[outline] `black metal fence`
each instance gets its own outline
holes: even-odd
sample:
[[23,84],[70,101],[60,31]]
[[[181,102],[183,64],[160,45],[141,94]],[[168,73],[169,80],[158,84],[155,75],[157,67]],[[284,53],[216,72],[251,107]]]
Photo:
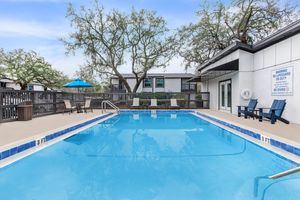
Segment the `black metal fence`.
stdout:
[[17,106],[21,103],[27,101],[31,101],[33,106],[33,113],[34,117],[62,112],[64,111],[64,105],[63,100],[68,99],[74,104],[83,103],[87,97],[91,97],[92,101],[91,106],[94,108],[100,108],[102,100],[109,100],[119,107],[122,108],[129,108],[132,104],[132,99],[136,97],[140,98],[141,106],[145,108],[149,105],[151,97],[158,99],[158,104],[160,108],[168,108],[171,98],[176,98],[180,107],[183,108],[209,108],[209,93],[205,92],[194,94],[196,93],[72,93],[48,91],[27,91],[5,90],[0,90],[0,122],[17,119]]

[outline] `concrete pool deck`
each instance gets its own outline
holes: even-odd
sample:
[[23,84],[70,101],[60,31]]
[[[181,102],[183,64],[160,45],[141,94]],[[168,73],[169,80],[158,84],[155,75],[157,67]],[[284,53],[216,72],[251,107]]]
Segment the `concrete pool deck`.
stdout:
[[108,110],[104,113],[100,110],[94,110],[93,112],[83,113],[70,113],[49,115],[41,117],[33,118],[33,120],[27,121],[15,121],[0,123],[0,151],[14,145],[22,143],[32,139],[42,137],[54,132],[86,121],[103,115],[114,111]]
[[244,128],[264,135],[265,136],[280,140],[280,141],[285,142],[294,146],[300,148],[300,124],[295,124],[293,123],[289,124],[285,124],[279,121],[277,122],[273,125],[268,121],[259,122],[258,120],[248,119],[244,119],[244,117],[237,117],[237,116],[230,113],[214,110],[200,109],[202,110],[196,110],[204,114],[218,119],[227,122],[231,123]]

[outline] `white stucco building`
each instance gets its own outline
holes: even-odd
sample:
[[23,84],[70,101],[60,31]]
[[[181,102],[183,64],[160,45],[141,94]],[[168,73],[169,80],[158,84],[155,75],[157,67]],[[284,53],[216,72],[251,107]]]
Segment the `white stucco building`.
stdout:
[[[19,90],[21,89],[20,85],[18,84],[13,80],[3,77],[1,78],[0,76],[0,89],[4,89]],[[27,86],[27,90],[32,91],[44,91],[45,89],[43,85],[39,83],[34,83],[36,82],[32,83]]]
[[[173,93],[180,92],[196,92],[196,84],[194,83],[189,83],[188,80],[192,78],[194,75],[189,73],[149,73],[146,78],[146,79],[142,81],[142,82],[138,88],[137,93],[144,92],[175,92]],[[124,86],[120,80],[116,77],[112,77],[110,80],[111,86],[111,92],[121,93],[123,92],[127,92],[126,88]],[[132,90],[133,89],[136,83],[135,75],[131,74],[122,74],[123,76],[127,81]]]
[[196,73],[201,82],[202,91],[210,92],[210,108],[236,114],[238,105],[247,105],[249,97],[258,99],[258,107],[270,107],[274,99],[286,99],[287,103],[283,117],[295,123],[300,123],[300,30],[300,21],[297,21],[271,35],[263,40],[251,46],[236,42],[229,46],[207,62],[197,68]]

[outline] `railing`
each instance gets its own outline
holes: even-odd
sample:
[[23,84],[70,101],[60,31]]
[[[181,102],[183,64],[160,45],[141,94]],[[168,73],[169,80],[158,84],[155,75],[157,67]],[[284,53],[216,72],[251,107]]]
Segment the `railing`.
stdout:
[[181,91],[183,92],[188,91],[196,91],[196,84],[192,83],[182,83],[181,87]]
[[104,112],[106,112],[107,106],[108,105],[112,108],[117,111],[118,114],[119,112],[119,108],[114,104],[108,100],[104,100],[104,102],[103,100],[101,104],[102,114],[104,110]]
[[110,91],[113,93],[125,93],[126,91],[126,90],[123,85],[117,84],[111,84],[110,87]]
[[300,167],[299,166],[279,173],[278,173],[268,177],[270,179],[276,179],[292,174],[300,171]]
[[151,98],[157,98],[160,108],[165,108],[169,107],[171,97],[172,98],[176,98],[181,108],[209,108],[209,93],[205,92],[196,94],[191,92],[177,93],[72,93],[49,91],[27,91],[5,90],[0,90],[0,122],[12,120],[17,120],[17,105],[25,101],[31,101],[33,105],[33,117],[36,117],[50,114],[59,113],[64,111],[64,105],[63,100],[68,99],[74,104],[80,103],[84,103],[86,97],[92,97],[91,107],[101,109],[101,105],[102,101],[108,100],[118,107],[121,108],[130,108],[134,97],[140,98],[142,106],[146,108],[149,103]]

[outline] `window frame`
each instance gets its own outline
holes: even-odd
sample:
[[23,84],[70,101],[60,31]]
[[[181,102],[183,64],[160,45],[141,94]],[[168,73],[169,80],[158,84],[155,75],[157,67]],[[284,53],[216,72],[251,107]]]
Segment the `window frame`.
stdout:
[[[165,78],[163,77],[156,77],[155,80],[155,87],[158,88],[165,88]],[[162,82],[162,86],[158,86],[158,82],[156,81],[160,80],[164,81]]]
[[[145,78],[143,81],[143,88],[152,88],[153,83],[153,79],[151,78]],[[150,80],[150,86],[146,86],[145,83],[146,85],[146,80]]]

